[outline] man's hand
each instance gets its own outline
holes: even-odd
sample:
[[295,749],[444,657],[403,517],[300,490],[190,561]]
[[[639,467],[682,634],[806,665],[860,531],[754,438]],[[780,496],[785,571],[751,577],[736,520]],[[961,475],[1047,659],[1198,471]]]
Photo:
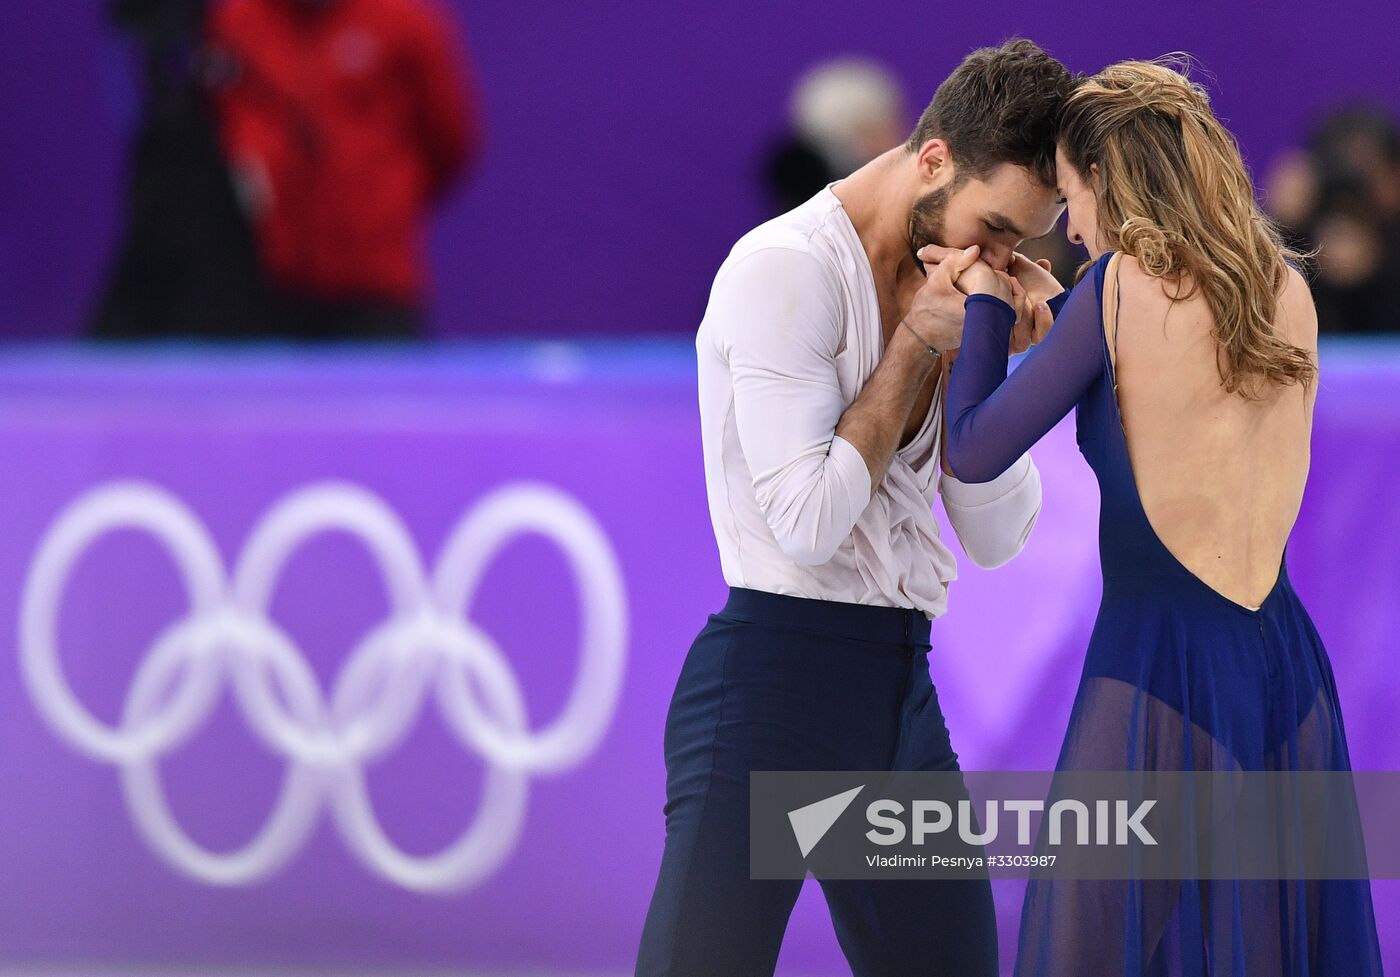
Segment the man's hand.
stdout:
[[1063,287],[1051,272],[1051,263],[1044,258],[1034,262],[1018,252],[1014,254],[1007,272],[1017,280],[1033,305],[1037,305],[1048,300],[1064,291]]
[[984,262],[978,261],[958,277],[957,286],[967,297],[976,294],[990,295],[1011,304],[1013,300],[1012,280],[1007,274],[997,271]]
[[[1009,345],[1008,355],[1017,355],[1042,340],[1053,324],[1053,315],[1044,300],[1037,301],[1029,294],[1018,279],[1006,273],[996,271],[984,262],[975,261],[964,268],[952,279],[960,298],[973,294],[990,294],[1005,301],[1015,309],[1017,316]],[[975,246],[964,252],[931,246],[920,252],[921,259],[931,264],[943,265],[977,251]],[[1036,273],[1045,275],[1054,281],[1045,265],[1037,265],[1020,255],[1016,256]],[[938,272],[930,271],[930,279]]]
[[1032,345],[1041,341],[1053,324],[1053,316],[1046,302],[1033,302],[1017,279],[1009,278],[1012,295],[1010,303],[1018,315],[1009,342],[1009,355],[1016,355],[1026,351]]
[[[1012,298],[1010,279],[1005,273],[998,272],[989,265],[976,259],[980,256],[980,248],[976,244],[962,251],[930,245],[918,251],[918,257],[927,265],[932,264],[937,266],[935,270],[929,272],[930,283],[936,275],[950,281],[960,293],[951,299],[957,303],[958,314],[961,319],[964,298],[974,294],[989,294],[1010,303]],[[948,268],[949,264],[953,266],[950,274]]]
[[928,345],[941,352],[957,348],[961,342],[964,313],[964,294],[959,290],[958,281],[963,272],[977,263],[978,250],[975,246],[963,251],[929,245],[918,251],[918,258],[928,267],[927,279],[914,295],[910,308],[903,321]]

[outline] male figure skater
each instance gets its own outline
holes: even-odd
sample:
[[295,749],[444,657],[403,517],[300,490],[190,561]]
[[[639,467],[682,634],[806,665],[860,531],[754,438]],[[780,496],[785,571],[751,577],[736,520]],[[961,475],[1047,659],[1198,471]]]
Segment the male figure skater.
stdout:
[[[955,566],[930,507],[936,492],[969,557],[982,566],[999,566],[1019,552],[1040,511],[1040,478],[1028,454],[992,482],[965,485],[941,470],[941,386],[962,329],[963,296],[953,287],[957,274],[979,256],[1019,280],[1028,298],[1015,346],[1049,325],[1048,299],[1062,290],[1047,271],[1013,252],[1022,239],[1051,232],[1063,207],[1054,189],[1055,118],[1073,83],[1065,67],[1024,39],[971,53],[939,88],[908,141],[740,239],[718,271],[697,340],[702,435],[709,506],[730,597],[721,612],[711,616],[688,652],[667,716],[664,748],[667,772],[666,847],[641,941],[636,974],[738,977],[772,974],[800,881],[749,879],[749,771],[754,770],[958,770],[928,668],[930,620],[943,613]],[[997,972],[997,943],[990,885],[982,880],[822,880],[837,935],[855,975],[979,977]]]

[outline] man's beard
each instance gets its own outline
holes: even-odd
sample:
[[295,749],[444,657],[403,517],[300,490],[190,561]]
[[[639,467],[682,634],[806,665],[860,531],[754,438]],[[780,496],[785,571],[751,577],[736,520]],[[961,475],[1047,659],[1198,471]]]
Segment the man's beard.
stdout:
[[917,199],[910,212],[908,234],[911,253],[915,255],[925,246],[930,244],[944,246],[945,238],[944,222],[947,205],[956,186],[950,185],[935,189]]

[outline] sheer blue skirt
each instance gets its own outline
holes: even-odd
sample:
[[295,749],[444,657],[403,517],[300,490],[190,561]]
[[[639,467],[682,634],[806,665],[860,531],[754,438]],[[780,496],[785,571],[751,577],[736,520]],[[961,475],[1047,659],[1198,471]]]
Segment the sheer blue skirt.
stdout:
[[[1257,612],[1237,605],[1186,573],[1109,577],[1057,766],[1058,770],[1270,771],[1351,769],[1333,673],[1324,646],[1283,570],[1276,586]],[[1183,977],[1369,977],[1382,972],[1369,884],[1365,879],[1195,880],[1081,881],[1032,877],[1022,911],[1016,977],[1179,975]],[[1227,824],[1200,845],[1228,843],[1228,832],[1249,827]]]

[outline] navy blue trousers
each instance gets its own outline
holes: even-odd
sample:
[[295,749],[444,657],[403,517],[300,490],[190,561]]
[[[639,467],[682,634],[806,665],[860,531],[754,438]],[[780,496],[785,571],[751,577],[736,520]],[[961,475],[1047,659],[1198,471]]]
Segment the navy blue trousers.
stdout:
[[[666,842],[659,875],[643,930],[636,969],[637,977],[757,977],[774,973],[783,934],[803,881],[749,879],[749,774],[750,770],[958,770],[958,763],[928,670],[929,622],[921,611],[824,601],[732,588],[723,611],[710,617],[687,653],[667,715],[664,748],[667,775]],[[938,975],[976,977],[998,973],[993,895],[986,878],[947,880],[820,880],[837,936],[855,977]]]

